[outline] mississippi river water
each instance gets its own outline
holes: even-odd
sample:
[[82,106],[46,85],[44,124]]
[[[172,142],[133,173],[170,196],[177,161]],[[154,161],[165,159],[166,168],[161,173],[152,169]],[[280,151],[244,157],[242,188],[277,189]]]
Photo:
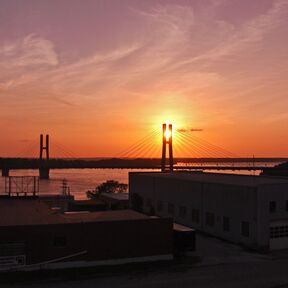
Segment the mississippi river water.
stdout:
[[[39,187],[39,194],[59,194],[62,190],[61,188],[63,179],[66,179],[70,188],[70,192],[74,195],[76,199],[86,199],[86,191],[95,189],[96,186],[107,180],[117,180],[123,183],[128,183],[128,172],[150,171],[149,170],[139,169],[52,169],[50,172],[50,180],[40,180]],[[10,176],[38,176],[38,170],[10,170]],[[241,174],[258,175],[261,171],[225,171],[222,173],[234,173]],[[278,162],[262,162],[260,163],[254,163],[255,166],[260,165],[270,167],[280,163]],[[5,182],[4,178],[0,176],[0,194],[4,193]],[[248,163],[234,163],[235,167],[237,165],[248,165]],[[222,165],[221,163],[214,163],[214,165]],[[228,163],[223,163],[223,165],[229,165]],[[212,172],[222,172],[220,171],[209,171]],[[201,164],[205,166],[205,163]],[[213,163],[209,163],[210,166]],[[156,169],[151,171],[157,171]]]

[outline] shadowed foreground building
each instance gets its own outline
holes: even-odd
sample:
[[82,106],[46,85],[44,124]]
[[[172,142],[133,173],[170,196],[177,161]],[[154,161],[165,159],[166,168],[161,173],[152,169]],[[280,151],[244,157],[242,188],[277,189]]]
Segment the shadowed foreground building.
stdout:
[[51,210],[47,205],[36,198],[30,197],[0,197],[0,272],[11,269],[30,270],[49,268],[56,268],[79,267],[149,261],[172,259],[173,248],[172,239],[172,219],[151,218],[131,210],[71,213],[61,214],[59,212]]
[[130,172],[129,177],[130,204],[132,208],[150,215],[167,216],[172,216],[177,223],[191,227],[223,239],[255,249],[263,251],[288,248],[288,179],[284,178],[212,173],[196,172],[174,172],[170,173],[150,172]]

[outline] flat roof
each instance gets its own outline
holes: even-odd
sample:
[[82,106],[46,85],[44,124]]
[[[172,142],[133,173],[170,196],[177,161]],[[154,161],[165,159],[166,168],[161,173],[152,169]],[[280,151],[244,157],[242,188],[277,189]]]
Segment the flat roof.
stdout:
[[174,222],[173,225],[173,229],[177,231],[188,232],[194,231],[196,230],[189,227],[179,224]]
[[64,218],[71,220],[73,220],[73,222],[81,222],[86,221],[84,222],[113,221],[134,220],[146,219],[150,219],[150,217],[132,210],[115,210],[113,211],[100,211],[96,212],[78,213],[66,213],[64,214]]
[[134,220],[145,219],[149,219],[149,217],[147,216],[132,210],[123,210],[76,213],[61,214],[57,211],[53,210],[45,203],[38,199],[18,199],[14,198],[0,198],[0,227],[32,225],[43,225],[60,224],[93,222],[116,221]]
[[124,192],[122,193],[101,193],[101,196],[103,196],[110,199],[121,201],[129,200],[129,193],[124,193]]
[[71,203],[73,203],[73,205],[80,206],[90,206],[105,205],[105,204],[102,200],[96,199],[86,199],[84,200],[75,200]]
[[0,226],[9,226],[32,225],[37,225],[58,224],[63,222],[57,211],[50,209],[48,205],[41,201],[37,199],[18,199],[15,197],[0,199]]
[[251,186],[253,187],[261,185],[278,184],[288,184],[288,178],[283,177],[267,176],[248,175],[238,174],[216,173],[211,173],[199,171],[195,172],[191,171],[177,171],[175,172],[130,172],[129,175],[139,175],[147,177],[165,178],[183,180],[204,183],[202,182],[209,183],[224,184],[242,186]]

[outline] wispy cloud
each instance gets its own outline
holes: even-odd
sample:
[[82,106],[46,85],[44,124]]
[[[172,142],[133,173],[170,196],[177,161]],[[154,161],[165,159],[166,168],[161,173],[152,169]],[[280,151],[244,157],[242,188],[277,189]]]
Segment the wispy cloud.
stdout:
[[[239,133],[238,129],[244,131],[246,126],[258,125],[259,122],[272,126],[287,121],[286,102],[288,56],[287,39],[288,0],[275,0],[259,1],[259,7],[248,1],[213,0],[181,1],[184,5],[179,5],[180,1],[174,0],[175,5],[167,4],[174,1],[145,1],[143,5],[123,0],[123,9],[113,21],[121,23],[118,28],[94,32],[92,28],[95,23],[93,17],[86,22],[79,21],[79,31],[89,32],[85,42],[85,36],[80,37],[85,43],[77,44],[68,21],[61,15],[50,15],[47,19],[41,19],[42,27],[25,26],[10,33],[5,41],[0,39],[0,112],[1,116],[0,126],[3,131],[13,123],[14,131],[19,131],[23,140],[28,137],[19,124],[24,119],[32,134],[45,127],[65,133],[75,133],[81,141],[84,134],[89,140],[96,130],[104,135],[103,139],[107,140],[112,131],[125,141],[123,134],[143,128],[141,132],[161,117],[178,116],[176,123],[182,133],[199,133],[219,135],[225,131],[231,131],[231,139],[235,140]],[[55,32],[55,27],[47,21],[50,16],[56,19],[65,25]],[[95,136],[89,147],[98,146],[100,140]],[[237,19],[232,19],[230,12],[237,14]],[[29,31],[26,35],[19,36],[21,31]],[[29,17],[29,8],[25,13],[25,17]],[[250,6],[255,10],[246,13]],[[99,42],[91,41],[93,37],[98,40],[99,35]],[[129,10],[127,2],[134,7]],[[242,8],[236,11],[238,4]],[[17,32],[18,38],[12,38]],[[273,112],[268,111],[273,106]]]
[[30,34],[22,39],[18,39],[13,42],[11,41],[0,46],[0,92],[8,90],[27,84],[32,86],[34,85],[38,85],[37,80],[45,75],[49,69],[53,68],[53,71],[57,71],[57,67],[59,63],[58,56],[54,49],[53,43],[49,40],[34,34]]
[[265,116],[264,122],[267,123],[272,124],[279,123],[284,124],[282,123],[287,123],[288,119],[288,113],[284,113],[286,112],[282,113],[275,113],[277,114],[273,113],[273,114],[266,117]]
[[29,34],[24,38],[13,43],[4,44],[0,49],[0,65],[8,68],[12,66],[28,67],[38,65],[44,65],[55,66],[59,63],[57,54],[55,52],[53,43],[50,41],[34,34]]
[[[96,52],[91,55],[82,56],[77,61],[63,62],[58,54],[52,41],[35,34],[30,34],[20,40],[4,44],[0,48],[0,94],[8,91],[23,94],[39,94],[38,99],[70,106],[83,104],[88,109],[94,105],[104,105],[109,97],[111,106],[133,101],[132,94],[141,102],[155,101],[155,94],[161,103],[161,97],[168,98],[172,93],[184,105],[187,99],[198,97],[200,102],[204,90],[215,86],[230,85],[231,80],[229,74],[225,74],[218,71],[215,62],[229,56],[238,57],[242,52],[257,50],[264,38],[276,28],[286,15],[288,2],[284,0],[274,1],[273,7],[265,13],[257,16],[236,26],[224,19],[220,20],[215,15],[195,10],[192,6],[170,5],[159,5],[147,11],[132,10],[142,19],[144,31],[139,37],[134,37],[124,45],[112,48],[106,52]],[[225,1],[214,0],[210,9],[220,9]]]
[[[207,65],[213,65],[214,61],[220,60],[228,56],[238,57],[244,51],[248,49],[250,53],[254,50],[258,50],[257,43],[261,45],[265,36],[272,32],[279,24],[284,23],[287,16],[288,0],[276,0],[270,10],[263,14],[259,15],[252,19],[243,22],[237,25],[231,23],[224,20],[214,19],[205,19],[208,16],[203,15],[204,19],[199,15],[196,19],[193,26],[190,30],[190,39],[189,44],[196,52],[176,63],[176,67],[192,64],[195,65],[203,65],[207,67]],[[225,1],[219,1],[218,5],[222,6]],[[183,26],[179,27],[179,31]]]
[[200,128],[192,128],[188,129],[184,128],[180,128],[176,130],[178,131],[177,132],[183,133],[196,132],[201,132],[204,130]]

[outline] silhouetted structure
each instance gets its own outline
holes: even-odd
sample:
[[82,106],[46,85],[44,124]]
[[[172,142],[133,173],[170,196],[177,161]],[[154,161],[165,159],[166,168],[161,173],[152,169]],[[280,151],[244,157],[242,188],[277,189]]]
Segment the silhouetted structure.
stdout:
[[9,168],[7,167],[3,167],[2,170],[2,176],[4,177],[8,177],[9,175]]
[[173,156],[172,137],[172,124],[169,124],[167,128],[167,124],[163,124],[162,127],[162,155],[161,170],[162,172],[166,171],[166,147],[168,144],[169,154],[169,165],[170,171],[173,171]]
[[[39,158],[40,162],[39,173],[40,179],[49,179],[49,175],[50,169],[48,165],[49,157],[49,136],[47,133],[46,138],[45,146],[44,147],[43,138],[43,134],[41,134],[40,137],[40,153]],[[46,159],[43,158],[43,154],[44,150],[46,153]]]
[[15,197],[29,197],[33,196],[34,197],[38,195],[39,191],[39,178],[35,176],[7,176],[9,177],[5,177],[5,192],[4,196]]

